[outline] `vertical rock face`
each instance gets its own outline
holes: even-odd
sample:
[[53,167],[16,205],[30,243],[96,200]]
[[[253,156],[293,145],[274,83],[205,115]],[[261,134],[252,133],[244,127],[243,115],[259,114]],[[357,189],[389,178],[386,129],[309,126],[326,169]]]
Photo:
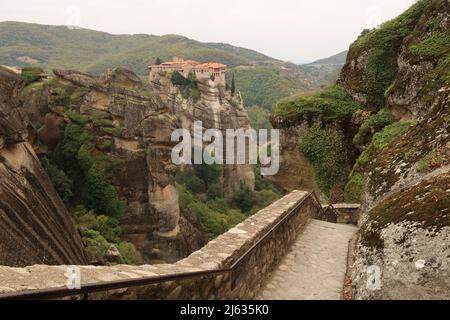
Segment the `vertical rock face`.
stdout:
[[[226,129],[242,129],[246,130],[251,128],[247,114],[244,107],[242,99],[239,94],[232,95],[221,86],[217,86],[214,82],[210,81],[199,82],[200,99],[194,102],[193,99],[185,98],[179,88],[173,86],[169,80],[165,78],[160,78],[157,84],[151,83],[152,87],[159,91],[161,99],[165,100],[167,104],[173,106],[173,111],[180,120],[181,128],[190,130],[193,138],[194,121],[201,121],[204,129],[217,129],[222,130],[224,137],[223,141],[225,147],[225,137]],[[225,197],[228,201],[232,198],[236,190],[239,189],[241,182],[254,189],[255,179],[252,166],[248,165],[225,165],[224,167],[222,180]]]
[[17,95],[22,86],[22,80],[11,72],[0,67],[0,265],[17,266],[25,266],[35,264],[82,264],[86,262],[80,237],[76,229],[69,213],[48,178],[32,148],[26,141],[27,135],[27,120],[17,101]]
[[[415,120],[390,143],[365,161],[363,203],[359,234],[355,252],[355,262],[352,269],[354,296],[358,299],[450,299],[450,250],[450,201],[449,184],[450,162],[450,91],[448,75],[450,69],[449,0],[429,0],[418,2],[401,16],[362,36],[351,47],[346,65],[343,70],[339,82],[357,100],[369,107],[377,109],[387,107],[396,120]],[[381,272],[369,272],[376,269]]]

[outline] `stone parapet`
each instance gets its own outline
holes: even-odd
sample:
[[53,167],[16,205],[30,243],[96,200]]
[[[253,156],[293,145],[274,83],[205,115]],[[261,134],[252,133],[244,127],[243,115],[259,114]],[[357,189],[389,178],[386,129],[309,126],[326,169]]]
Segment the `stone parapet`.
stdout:
[[[257,295],[271,273],[279,263],[294,241],[320,209],[320,206],[308,192],[294,191],[246,220],[181,261],[173,264],[133,266],[126,265],[106,266],[80,266],[81,281],[82,285],[123,280],[131,280],[146,277],[154,277],[230,268],[233,263],[253,248],[243,261],[235,269],[221,274],[177,280],[155,284],[131,287],[89,294],[89,299],[252,299]],[[0,294],[39,289],[63,287],[67,284],[67,266],[49,266],[38,265],[22,268],[0,267]],[[276,228],[273,228],[291,212],[294,212]],[[270,235],[265,237],[270,231]]]

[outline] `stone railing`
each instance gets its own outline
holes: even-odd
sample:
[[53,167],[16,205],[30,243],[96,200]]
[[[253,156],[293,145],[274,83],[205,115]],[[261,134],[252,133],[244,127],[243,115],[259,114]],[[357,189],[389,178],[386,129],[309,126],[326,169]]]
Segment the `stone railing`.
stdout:
[[322,205],[323,211],[319,212],[315,219],[326,221],[332,223],[345,224],[353,224],[357,226],[360,215],[360,204],[342,203],[337,204],[327,205]]
[[[33,266],[22,268],[0,267],[0,298],[52,298],[127,299],[252,299],[257,295],[266,280],[310,220],[323,210],[313,193],[294,191],[293,192],[252,216],[234,228],[210,242],[206,246],[182,260],[174,264],[133,266],[125,265],[94,267],[90,266],[69,267],[65,266]],[[78,270],[81,277],[81,288],[72,290],[67,289],[67,270]]]

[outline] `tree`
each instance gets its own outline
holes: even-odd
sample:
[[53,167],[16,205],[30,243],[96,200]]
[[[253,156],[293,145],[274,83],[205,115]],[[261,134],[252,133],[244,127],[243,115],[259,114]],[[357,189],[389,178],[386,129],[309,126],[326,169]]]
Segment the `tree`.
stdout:
[[235,75],[233,74],[232,78],[231,87],[231,91],[232,95],[234,95],[236,90],[235,83]]
[[242,212],[247,213],[252,209],[254,201],[253,200],[253,196],[252,192],[248,186],[242,183],[241,182],[240,188],[235,194],[233,198],[233,204],[242,211]]
[[162,61],[158,56],[155,60],[154,64],[157,65],[161,65],[162,63]]

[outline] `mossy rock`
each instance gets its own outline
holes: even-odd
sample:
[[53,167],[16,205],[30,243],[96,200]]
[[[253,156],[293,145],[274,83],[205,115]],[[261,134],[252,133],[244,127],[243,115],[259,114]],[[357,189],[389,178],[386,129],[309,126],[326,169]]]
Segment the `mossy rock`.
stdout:
[[430,180],[426,180],[411,188],[397,193],[384,200],[369,212],[368,222],[361,228],[361,241],[363,245],[379,250],[384,248],[384,244],[381,235],[382,230],[391,224],[398,224],[405,221],[415,223],[421,228],[428,229],[437,232],[443,228],[450,226],[450,199],[449,195],[450,175],[448,173]]

